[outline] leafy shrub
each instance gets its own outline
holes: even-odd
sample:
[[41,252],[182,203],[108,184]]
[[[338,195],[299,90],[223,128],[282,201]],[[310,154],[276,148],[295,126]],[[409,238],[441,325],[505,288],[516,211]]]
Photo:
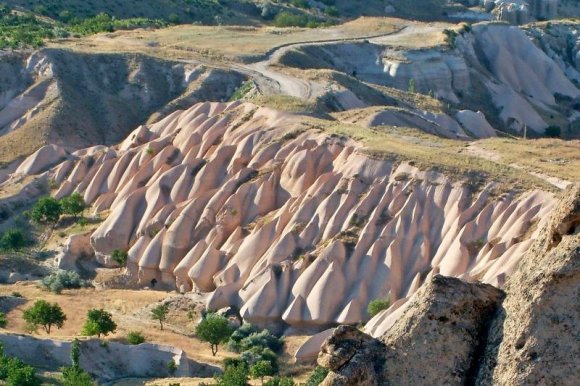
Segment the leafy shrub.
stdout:
[[7,322],[6,315],[2,312],[0,312],[0,328],[5,328],[7,324]]
[[26,246],[27,243],[25,235],[23,231],[19,229],[11,229],[0,235],[0,250],[9,251],[16,251],[21,249]]
[[370,302],[367,308],[367,310],[370,316],[373,317],[382,311],[389,308],[390,306],[390,300],[385,298],[381,298],[379,299],[375,299]]
[[317,366],[305,384],[305,386],[317,386],[321,384],[324,380],[328,374],[328,370],[322,367],[318,366]]
[[249,372],[248,367],[243,363],[239,363],[228,366],[226,366],[223,375],[216,378],[217,385],[222,386],[247,386]]
[[178,368],[176,363],[172,358],[167,364],[167,368],[170,375],[174,375]]
[[81,279],[81,278],[77,272],[64,270],[59,270],[44,278],[41,283],[44,287],[48,289],[52,292],[57,294],[61,293],[63,289],[73,289],[80,288],[86,285],[85,281]]
[[145,342],[145,338],[140,332],[136,331],[130,331],[127,335],[126,339],[129,344],[133,345],[137,345]]
[[120,267],[125,267],[127,263],[128,257],[128,253],[125,251],[116,249],[112,252],[111,256],[112,260],[116,262]]
[[264,383],[264,386],[294,386],[296,385],[292,378],[288,377],[279,377],[277,376]]

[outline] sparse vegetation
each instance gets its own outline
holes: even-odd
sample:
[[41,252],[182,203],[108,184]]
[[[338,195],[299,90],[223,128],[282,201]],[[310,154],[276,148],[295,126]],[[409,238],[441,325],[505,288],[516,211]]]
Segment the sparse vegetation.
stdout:
[[305,386],[317,386],[321,384],[328,374],[328,370],[322,367],[319,366],[318,365],[310,376],[305,384]]
[[62,309],[57,303],[51,304],[44,300],[37,300],[31,307],[24,311],[23,318],[25,320],[30,331],[36,331],[40,325],[42,326],[47,334],[50,334],[52,327],[55,326],[59,329],[63,326],[67,318]]
[[7,320],[6,316],[4,312],[0,312],[0,328],[5,328],[7,324]]
[[125,251],[116,249],[112,252],[111,256],[112,260],[116,263],[121,267],[125,267],[127,264],[128,257],[128,253]]
[[382,311],[388,309],[390,306],[390,300],[386,298],[378,298],[380,299],[375,299],[368,303],[367,311],[372,318]]
[[90,374],[83,370],[80,365],[80,354],[81,350],[80,345],[80,341],[75,338],[71,344],[71,366],[62,369],[63,378],[62,380],[63,386],[94,386],[95,384]]

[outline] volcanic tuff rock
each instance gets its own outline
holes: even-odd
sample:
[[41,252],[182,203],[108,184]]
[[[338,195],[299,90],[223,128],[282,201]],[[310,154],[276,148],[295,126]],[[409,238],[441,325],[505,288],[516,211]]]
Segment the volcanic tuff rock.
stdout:
[[444,176],[390,160],[372,159],[358,151],[360,145],[337,135],[329,135],[301,124],[306,118],[237,102],[199,104],[186,111],[176,112],[156,124],[138,127],[121,145],[109,148],[91,148],[77,152],[45,174],[59,187],[54,194],[58,199],[78,190],[95,211],[108,216],[91,235],[91,244],[100,263],[114,267],[109,255],[116,249],[128,250],[127,274],[136,285],[150,286],[152,281],[167,288],[209,293],[207,306],[214,309],[235,305],[247,321],[264,324],[282,321],[295,326],[324,326],[335,323],[355,324],[368,318],[365,307],[371,299],[388,296],[394,301],[410,296],[436,273],[475,279],[501,286],[536,236],[530,224],[541,224],[553,205],[551,194],[535,191],[520,195],[510,193],[494,197],[492,184],[475,194],[470,186],[448,180]]
[[385,333],[376,340],[351,327],[341,326],[323,344],[318,363],[332,371],[322,385],[355,385],[424,384],[437,380],[438,384],[517,385],[541,384],[558,385],[575,385],[580,375],[580,350],[577,337],[578,332],[580,284],[580,184],[568,188],[534,243],[525,255],[519,268],[509,279],[505,287],[506,298],[503,292],[491,286],[465,283],[455,279],[436,276],[405,303],[393,304],[392,319],[383,329]]
[[367,385],[422,385],[436,381],[437,384],[464,384],[471,375],[472,368],[477,361],[478,347],[485,343],[483,338],[487,335],[488,321],[502,301],[504,296],[502,291],[489,285],[467,283],[460,280],[437,275],[410,299],[404,312],[390,329],[380,339],[374,339],[352,327],[342,326],[336,329],[334,333],[323,345],[318,361],[321,366],[328,368],[331,372],[322,384],[326,386]]
[[[124,378],[136,377],[140,378],[170,376],[168,364],[172,359],[177,367],[175,375],[180,376],[189,376],[210,377],[222,370],[210,365],[197,363],[188,359],[183,351],[177,348],[148,343],[144,343],[137,345],[128,345],[110,341],[105,349],[98,339],[81,341],[80,363],[83,369],[95,376],[101,383]],[[0,334],[0,341],[3,345],[6,355],[21,358],[24,362],[33,366],[51,371],[58,371],[65,366],[70,366],[70,352],[71,342],[46,339],[40,339],[26,335]]]
[[[562,38],[543,39],[539,49],[520,28],[501,24],[480,23],[450,39],[450,46],[418,49],[394,47],[380,38],[364,43],[337,43],[300,46],[287,51],[279,59],[281,64],[302,68],[333,69],[355,76],[363,81],[405,90],[413,89],[424,94],[432,93],[435,97],[443,99],[457,110],[479,110],[484,114],[483,119],[489,121],[497,129],[507,129],[519,132],[527,128],[542,134],[548,125],[546,111],[550,111],[549,115],[570,122],[570,131],[575,127],[574,122],[580,119],[577,115],[577,105],[571,101],[580,100],[580,90],[574,83],[577,71],[571,71],[570,49],[574,52],[572,40],[576,43],[573,26],[569,33],[562,31]],[[443,122],[424,115],[417,109],[403,112],[399,109],[386,109],[384,114],[373,117],[374,124],[406,125],[453,138],[466,134],[461,126],[449,116],[442,116]],[[474,130],[471,135],[487,137],[492,133],[484,122],[478,127],[484,131]],[[564,123],[562,129],[569,129]],[[558,26],[554,31],[564,28]]]
[[507,296],[502,308],[492,324],[489,341],[478,380],[478,385],[509,385],[542,384],[575,385],[580,377],[580,346],[578,342],[578,324],[580,320],[580,230],[580,184],[566,190],[563,200],[556,207],[548,223],[524,257],[519,268],[506,285]]

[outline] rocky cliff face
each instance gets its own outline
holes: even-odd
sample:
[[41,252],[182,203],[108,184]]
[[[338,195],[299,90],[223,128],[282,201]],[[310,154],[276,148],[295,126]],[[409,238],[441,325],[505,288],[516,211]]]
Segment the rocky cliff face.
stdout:
[[419,385],[433,383],[454,385],[465,384],[469,379],[478,360],[479,348],[484,344],[488,331],[488,321],[500,304],[504,296],[503,292],[490,285],[469,284],[457,279],[436,276],[412,297],[406,310],[386,333],[378,339],[374,339],[351,327],[340,326],[323,346],[318,361],[320,365],[332,371],[323,382],[324,386],[353,385]]
[[580,354],[577,339],[577,325],[580,315],[580,308],[578,304],[580,273],[580,185],[568,189],[516,272],[510,278],[505,288],[507,296],[495,288],[478,284],[467,284],[454,279],[436,277],[407,301],[379,339],[375,339],[350,327],[339,327],[323,345],[318,362],[331,371],[323,385],[356,385],[425,384],[435,381],[445,384],[512,385],[543,384],[574,385],[579,375]]
[[[59,198],[78,190],[94,210],[108,217],[90,237],[98,261],[112,267],[110,255],[116,249],[129,251],[128,274],[134,285],[149,286],[154,282],[166,288],[209,293],[207,306],[216,309],[230,305],[237,306],[246,320],[260,324],[283,322],[295,326],[324,326],[336,323],[354,324],[367,319],[366,306],[371,299],[388,296],[394,301],[410,296],[435,274],[475,278],[501,287],[535,237],[532,224],[542,224],[552,205],[552,195],[538,191],[494,196],[492,184],[477,192],[470,186],[452,182],[440,174],[421,172],[411,165],[369,158],[359,152],[359,144],[336,135],[328,135],[301,124],[305,118],[247,104],[204,103],[174,114],[155,124],[137,128],[121,145],[109,148],[103,146],[77,151],[43,175],[59,188],[53,194]],[[43,157],[32,155],[26,169],[44,172]]]
[[559,203],[550,220],[524,258],[520,267],[506,285],[507,296],[502,308],[493,322],[484,360],[478,379],[478,385],[508,385],[545,384],[574,385],[580,377],[580,348],[578,344],[578,322],[580,318],[580,233],[580,185],[569,189],[563,200]]

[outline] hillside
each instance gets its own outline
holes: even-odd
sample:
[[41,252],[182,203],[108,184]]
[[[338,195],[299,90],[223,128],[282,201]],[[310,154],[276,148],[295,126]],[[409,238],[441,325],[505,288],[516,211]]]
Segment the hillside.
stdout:
[[[474,2],[414,1],[283,0],[28,1],[13,0],[0,7],[0,343],[0,385],[23,375],[47,384],[176,385],[371,385],[428,383],[502,385],[533,383],[568,384],[578,366],[574,336],[577,323],[578,186],[580,179],[580,39],[574,19],[533,21],[553,12],[555,2],[535,1],[529,12],[498,2],[488,14]],[[35,317],[49,308],[58,320],[48,326]],[[493,16],[513,23],[489,21]]]

